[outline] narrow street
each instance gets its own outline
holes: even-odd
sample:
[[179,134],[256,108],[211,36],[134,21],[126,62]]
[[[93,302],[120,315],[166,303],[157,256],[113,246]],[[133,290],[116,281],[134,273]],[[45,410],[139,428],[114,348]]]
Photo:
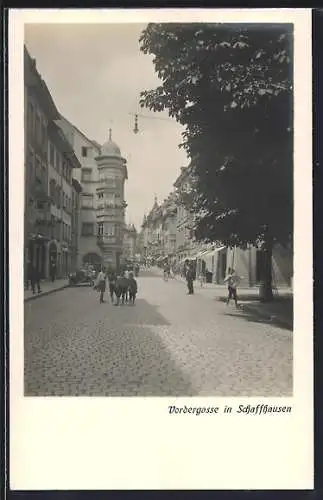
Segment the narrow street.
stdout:
[[175,280],[164,282],[162,278],[146,273],[138,278],[139,293],[136,305],[116,307],[110,304],[106,293],[106,302],[100,305],[96,292],[89,287],[71,288],[25,303],[25,396],[257,396],[292,396],[292,333],[284,329],[256,321],[248,320],[241,311],[198,294],[187,296],[185,285]]

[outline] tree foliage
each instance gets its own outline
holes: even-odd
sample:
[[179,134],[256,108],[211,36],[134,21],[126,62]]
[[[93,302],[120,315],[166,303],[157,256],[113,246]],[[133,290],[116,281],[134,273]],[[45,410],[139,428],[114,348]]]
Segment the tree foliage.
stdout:
[[182,144],[191,160],[191,168],[194,181],[190,193],[183,193],[188,205],[196,215],[195,235],[197,239],[212,241],[219,240],[228,245],[244,246],[268,238],[285,244],[292,234],[293,218],[293,82],[292,26],[285,24],[204,24],[149,24],[140,37],[141,50],[147,54],[153,55],[153,64],[162,84],[155,89],[141,92],[141,106],[154,111],[168,110],[169,114],[185,127]]

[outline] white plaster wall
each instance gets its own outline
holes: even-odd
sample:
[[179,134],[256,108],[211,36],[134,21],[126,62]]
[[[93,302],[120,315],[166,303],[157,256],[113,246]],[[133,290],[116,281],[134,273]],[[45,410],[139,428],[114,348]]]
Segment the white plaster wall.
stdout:
[[[233,266],[239,276],[245,276],[241,283],[242,286],[256,286],[256,259],[257,249],[252,247],[246,250],[238,249],[228,249],[227,267],[232,267],[232,263],[233,261]],[[273,250],[272,266],[273,272],[273,286],[278,288],[290,286],[291,278],[293,271],[293,258],[291,250],[286,249],[277,244]]]

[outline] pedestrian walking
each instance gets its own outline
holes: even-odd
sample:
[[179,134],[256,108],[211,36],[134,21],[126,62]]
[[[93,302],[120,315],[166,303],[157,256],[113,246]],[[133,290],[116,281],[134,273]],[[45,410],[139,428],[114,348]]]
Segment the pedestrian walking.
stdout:
[[[122,301],[127,303],[129,298],[128,284],[129,280],[130,272],[126,267],[126,269],[124,273],[124,286],[126,286],[126,291],[124,293],[124,300],[125,301]],[[126,284],[127,282],[127,286]]]
[[32,264],[29,258],[27,261],[26,275],[26,279],[25,286],[27,291],[29,290],[29,286],[31,286],[32,268]]
[[129,284],[128,282],[129,290],[129,302],[133,305],[135,304],[136,294],[137,296],[138,287],[137,282],[133,275],[133,273],[130,273],[129,278]]
[[104,270],[102,266],[101,269],[97,277],[96,288],[99,292],[99,299],[100,303],[103,303],[104,301],[104,295],[106,288],[106,275],[104,272]]
[[37,266],[32,266],[31,271],[31,281],[32,293],[35,294],[36,292],[36,285],[38,294],[41,293],[40,282],[40,274],[38,269]]
[[112,304],[114,301],[114,295],[116,295],[116,282],[117,278],[115,273],[113,272],[115,271],[112,271],[108,274],[109,290],[111,302]]
[[228,285],[228,296],[226,304],[229,305],[231,299],[233,299],[235,303],[236,307],[238,307],[237,287],[240,281],[241,277],[238,276],[234,269],[230,268],[228,268],[228,273],[224,280]]
[[117,301],[115,305],[118,306],[120,305],[120,298],[123,306],[125,304],[127,296],[129,285],[129,279],[125,277],[124,273],[123,275],[117,277],[116,286],[116,293]]
[[200,283],[200,287],[203,288],[203,287],[206,282],[206,274],[207,270],[206,269],[202,269],[199,276]]
[[185,275],[187,283],[188,291],[188,293],[189,295],[194,294],[194,284],[193,286],[194,278],[194,272],[192,264],[188,264]]
[[50,263],[50,275],[52,282],[54,282],[56,278],[56,268],[57,268],[56,264],[56,260],[52,257]]

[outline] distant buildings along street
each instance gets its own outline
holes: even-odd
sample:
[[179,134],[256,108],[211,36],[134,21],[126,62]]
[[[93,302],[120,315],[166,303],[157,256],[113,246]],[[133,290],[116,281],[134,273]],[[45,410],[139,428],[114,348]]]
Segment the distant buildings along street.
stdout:
[[[143,258],[158,264],[163,262],[166,257],[180,270],[182,265],[186,259],[194,260],[197,276],[203,274],[207,281],[219,285],[224,284],[224,279],[229,267],[233,267],[241,278],[241,287],[252,287],[260,284],[263,278],[264,269],[263,252],[259,247],[251,246],[245,250],[238,248],[227,248],[219,241],[205,244],[194,239],[194,214],[188,210],[180,200],[176,193],[189,188],[190,180],[190,167],[181,167],[180,174],[174,183],[174,189],[166,199],[159,205],[156,197],[151,210],[144,217],[138,240]],[[291,287],[293,274],[293,255],[291,246],[287,248],[277,245],[273,248],[273,287]]]

